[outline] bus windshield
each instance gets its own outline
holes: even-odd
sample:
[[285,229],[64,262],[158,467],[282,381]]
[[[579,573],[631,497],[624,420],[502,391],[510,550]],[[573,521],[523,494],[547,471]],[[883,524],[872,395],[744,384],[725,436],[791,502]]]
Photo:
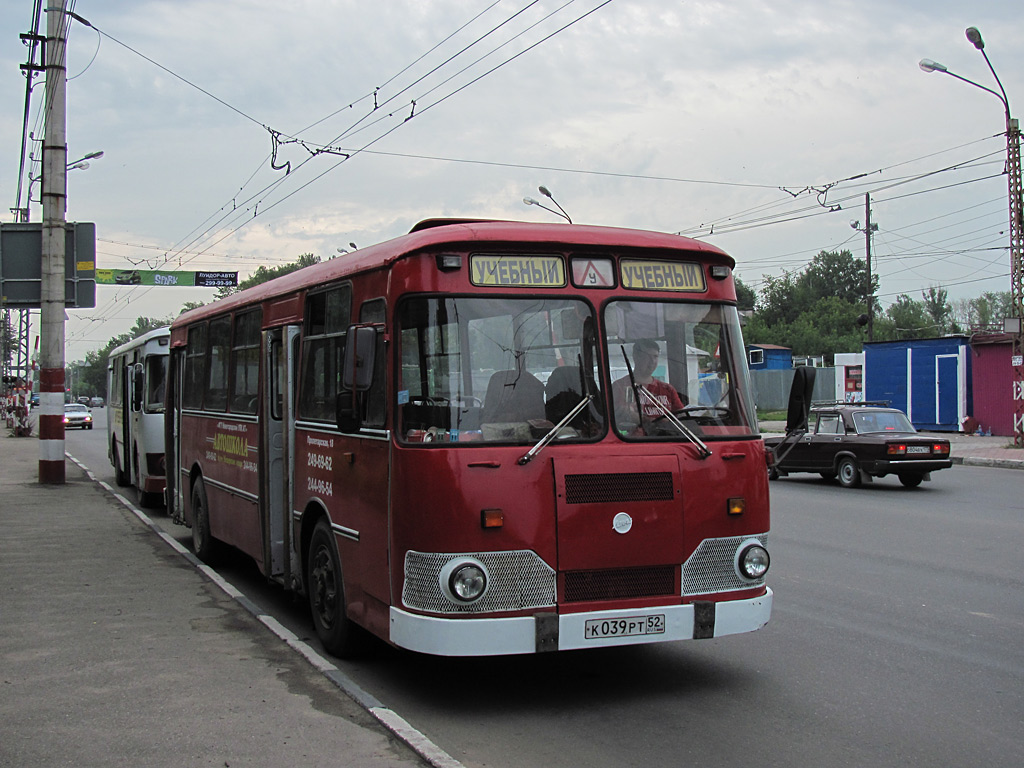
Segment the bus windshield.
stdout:
[[613,301],[606,305],[604,315],[607,357],[609,361],[615,432],[625,439],[687,439],[687,430],[701,438],[748,436],[757,434],[757,423],[744,356],[744,348],[736,308],[728,305],[638,301]]
[[590,305],[579,299],[411,297],[398,308],[401,367],[398,376],[399,433],[406,442],[494,442],[531,445],[565,420],[555,439],[562,440],[598,439],[605,431],[597,364],[595,322]]

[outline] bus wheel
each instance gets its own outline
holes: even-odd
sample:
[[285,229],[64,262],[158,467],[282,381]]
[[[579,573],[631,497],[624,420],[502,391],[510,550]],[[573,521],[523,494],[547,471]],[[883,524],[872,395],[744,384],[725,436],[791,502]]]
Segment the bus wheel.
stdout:
[[120,487],[126,487],[130,485],[130,480],[127,472],[121,467],[121,454],[115,441],[112,449],[114,469],[115,473],[115,482]]
[[210,530],[209,509],[204,483],[200,477],[196,482],[193,488],[191,497],[192,519],[192,527],[191,525],[193,549],[199,559],[208,564],[212,564],[216,559],[218,542],[213,537]]
[[341,569],[332,531],[327,519],[321,519],[316,524],[310,543],[307,560],[307,589],[311,612],[316,631],[326,651],[338,657],[350,656],[355,649],[356,628],[346,615],[346,607]]

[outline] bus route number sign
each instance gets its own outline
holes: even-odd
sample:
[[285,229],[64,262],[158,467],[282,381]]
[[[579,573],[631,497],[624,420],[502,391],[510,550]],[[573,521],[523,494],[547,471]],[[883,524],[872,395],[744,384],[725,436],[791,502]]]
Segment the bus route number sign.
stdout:
[[566,275],[563,260],[558,256],[472,255],[470,260],[471,278],[472,285],[500,287],[562,287],[566,285]]
[[624,617],[608,619],[594,619],[585,621],[584,638],[588,640],[616,637],[663,634],[666,629],[666,620],[664,614],[653,614],[655,615]]
[[623,286],[630,289],[657,291],[685,291],[702,292],[707,289],[701,264],[646,260],[624,259],[620,262],[621,280]]

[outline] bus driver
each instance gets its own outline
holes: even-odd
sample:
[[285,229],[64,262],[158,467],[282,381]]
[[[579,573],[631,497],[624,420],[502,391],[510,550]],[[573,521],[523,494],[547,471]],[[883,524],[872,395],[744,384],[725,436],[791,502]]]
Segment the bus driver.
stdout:
[[[632,383],[628,374],[614,382],[612,388],[614,400],[620,423],[625,422],[631,424],[637,422],[637,412],[634,403],[634,381],[638,391],[642,387],[667,410],[673,413],[683,410],[684,404],[677,391],[669,384],[653,377],[653,373],[658,364],[660,351],[657,343],[651,339],[640,339],[633,344],[632,353],[633,379]],[[655,420],[663,416],[662,411],[641,392],[640,397],[643,402],[642,413],[645,421]]]

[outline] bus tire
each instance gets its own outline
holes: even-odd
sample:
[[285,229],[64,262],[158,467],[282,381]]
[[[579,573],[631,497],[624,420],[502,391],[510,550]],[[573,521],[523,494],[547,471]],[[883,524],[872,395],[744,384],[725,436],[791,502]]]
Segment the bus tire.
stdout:
[[317,523],[312,534],[306,560],[306,584],[312,618],[318,636],[327,652],[338,657],[351,656],[356,649],[356,638],[357,628],[346,616],[346,603],[340,561],[329,521],[322,517]]
[[193,549],[196,556],[205,563],[211,564],[215,562],[218,549],[218,542],[211,534],[209,515],[209,507],[203,481],[200,477],[194,484],[191,496],[192,522],[191,528]]
[[112,445],[112,451],[116,485],[120,487],[128,487],[131,483],[127,472],[121,467],[121,456],[116,441]]

